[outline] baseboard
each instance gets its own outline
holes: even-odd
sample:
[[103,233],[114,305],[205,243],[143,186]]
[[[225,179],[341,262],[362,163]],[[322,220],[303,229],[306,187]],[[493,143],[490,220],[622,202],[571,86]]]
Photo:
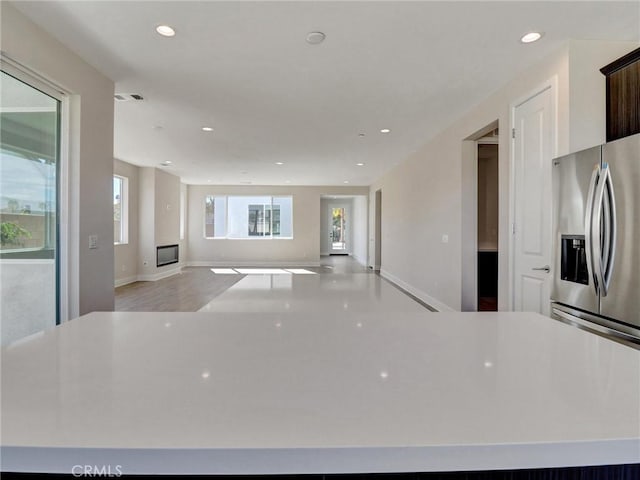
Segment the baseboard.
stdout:
[[116,288],[122,286],[138,281],[138,277],[139,276],[135,275],[134,276],[124,277],[126,278],[115,279],[114,285]]
[[439,312],[452,312],[459,311],[437,300],[426,293],[414,287],[387,271],[380,269],[380,275],[387,280],[395,284],[399,287],[413,295]]
[[320,261],[293,261],[289,262],[283,261],[259,262],[253,261],[249,262],[237,261],[191,261],[186,262],[186,266],[195,267],[260,267],[271,268],[294,267],[320,267]]
[[137,281],[155,281],[175,275],[181,273],[182,269],[182,265],[178,267],[174,268],[154,274],[140,275],[137,276]]

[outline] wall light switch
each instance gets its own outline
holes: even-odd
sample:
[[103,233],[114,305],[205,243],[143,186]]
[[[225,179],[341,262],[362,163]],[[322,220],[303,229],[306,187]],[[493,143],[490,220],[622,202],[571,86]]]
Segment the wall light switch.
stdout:
[[443,234],[442,237],[442,243],[448,243],[449,239],[448,234]]
[[97,249],[98,247],[98,236],[96,235],[89,235],[89,249]]

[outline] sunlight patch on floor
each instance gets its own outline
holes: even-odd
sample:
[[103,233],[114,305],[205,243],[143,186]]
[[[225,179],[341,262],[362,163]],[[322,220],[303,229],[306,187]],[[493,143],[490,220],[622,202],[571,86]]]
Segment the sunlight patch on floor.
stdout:
[[239,274],[234,269],[228,268],[211,268],[211,271],[216,274]]
[[293,274],[300,275],[315,275],[316,272],[300,268],[285,269],[273,268],[211,268],[210,270],[215,274],[223,274],[225,275],[232,274],[253,275],[251,274],[266,275],[282,274],[289,275]]

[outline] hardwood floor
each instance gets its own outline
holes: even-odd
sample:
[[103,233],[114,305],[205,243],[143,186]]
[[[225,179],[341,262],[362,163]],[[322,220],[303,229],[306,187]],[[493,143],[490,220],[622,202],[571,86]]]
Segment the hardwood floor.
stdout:
[[185,312],[196,311],[244,277],[246,275],[214,275],[208,267],[185,267],[182,273],[153,282],[137,282],[119,287],[115,289],[115,311],[174,311]]
[[[153,282],[135,282],[115,289],[115,311],[171,311],[184,312],[197,311],[246,276],[244,275],[217,275],[212,273],[209,267],[185,267],[180,274]],[[320,267],[308,267],[307,269],[320,274],[373,273],[373,271],[361,265],[351,257],[322,256]]]

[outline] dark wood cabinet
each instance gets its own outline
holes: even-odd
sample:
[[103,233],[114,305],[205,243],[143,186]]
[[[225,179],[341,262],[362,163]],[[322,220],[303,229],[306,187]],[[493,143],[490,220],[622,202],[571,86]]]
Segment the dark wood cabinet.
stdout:
[[640,133],[640,47],[617,60],[602,68],[601,71],[606,77],[606,142],[638,133]]

